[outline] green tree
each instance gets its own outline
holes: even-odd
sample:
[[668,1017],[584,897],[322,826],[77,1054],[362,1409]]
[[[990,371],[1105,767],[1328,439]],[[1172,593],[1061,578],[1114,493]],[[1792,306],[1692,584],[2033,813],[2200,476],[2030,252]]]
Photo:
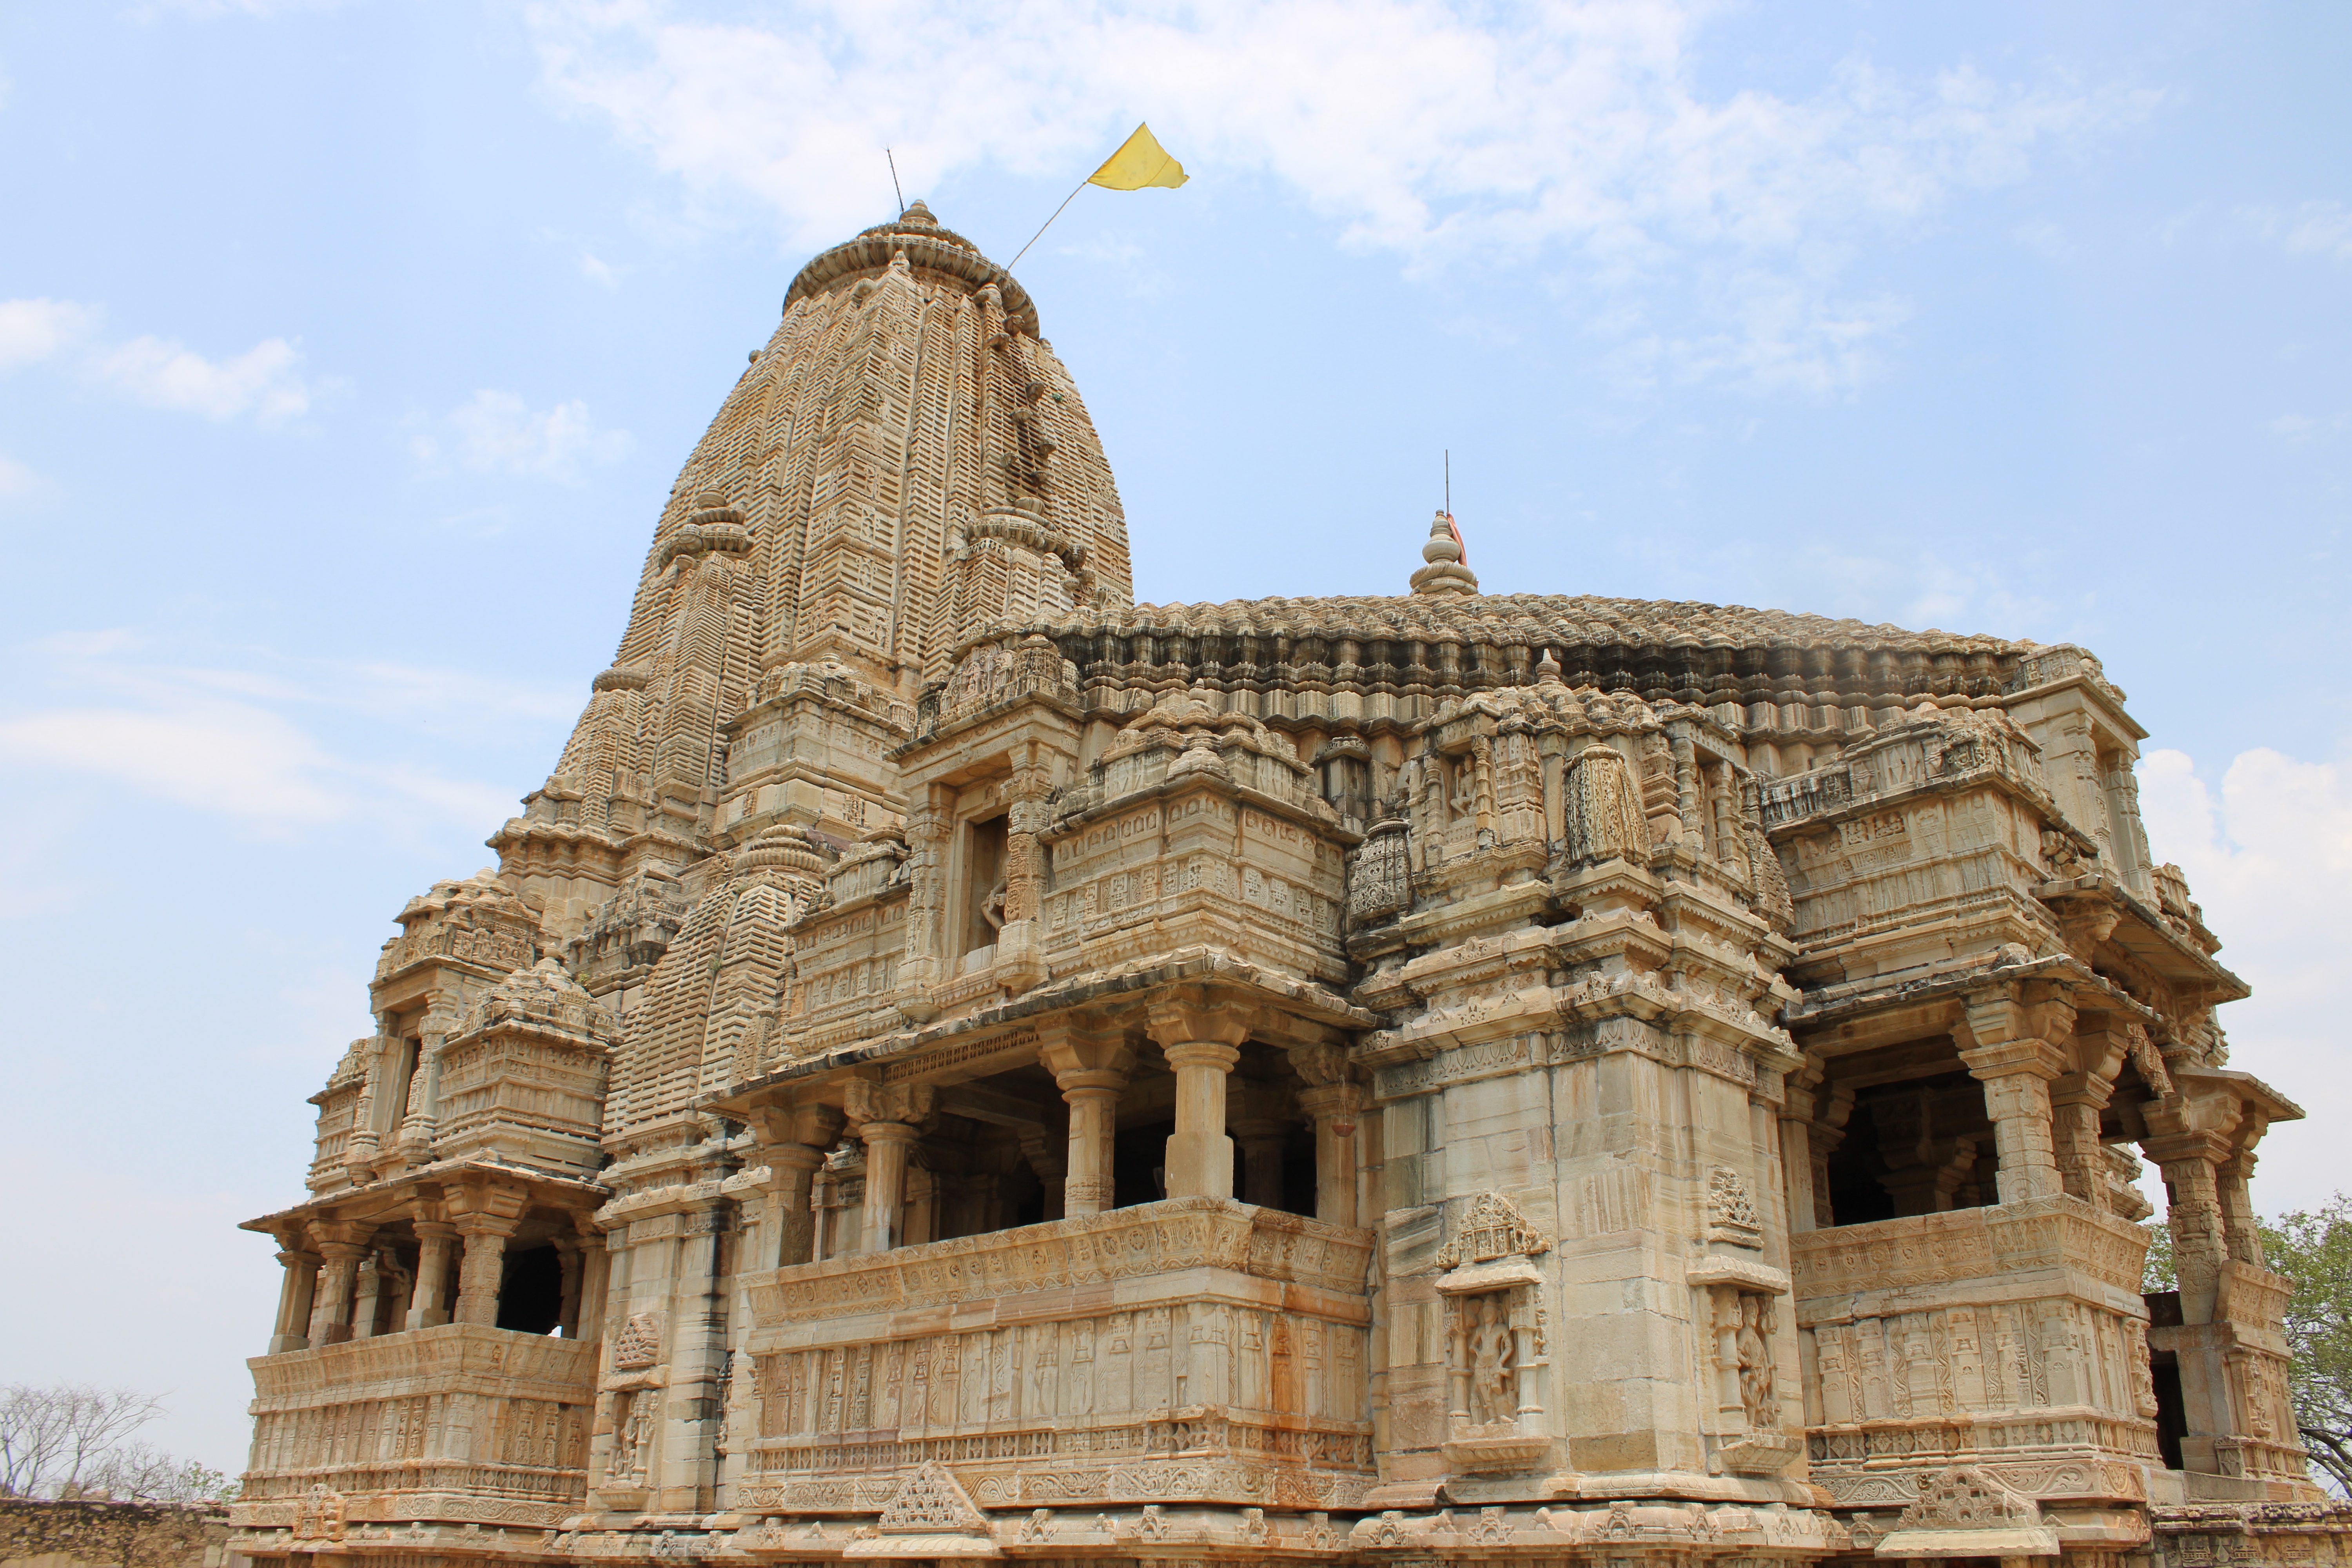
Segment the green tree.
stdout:
[[2340,1193],[2316,1210],[2291,1212],[2260,1226],[2268,1266],[2296,1281],[2284,1328],[2294,1358],[2289,1380],[2297,1424],[2314,1464],[2332,1489],[2352,1495],[2352,1195]]

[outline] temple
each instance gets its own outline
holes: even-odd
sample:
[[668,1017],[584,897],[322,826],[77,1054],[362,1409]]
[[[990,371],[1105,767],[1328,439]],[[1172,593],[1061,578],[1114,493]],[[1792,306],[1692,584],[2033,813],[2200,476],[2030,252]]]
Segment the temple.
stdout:
[[[2085,650],[1708,605],[1482,593],[1449,518],[1399,538],[1398,595],[1135,605],[1122,508],[1090,417],[1023,288],[919,205],[809,262],[662,509],[623,637],[551,775],[489,839],[498,865],[410,900],[370,986],[373,1020],[321,1089],[306,1197],[247,1226],[276,1238],[285,1282],[257,1384],[236,1547],[268,1568],[325,1556],[395,1564],[923,1562],[1694,1565],[1978,1559],[2091,1568],[2352,1560],[2352,1527],[2310,1480],[2287,1393],[2283,1279],[2266,1268],[2249,1193],[2260,1138],[2297,1109],[2231,1062],[2214,1009],[2243,994],[2176,868],[2154,863],[2139,822],[2126,697]],[[2143,1158],[2160,1171],[2179,1289],[2144,1296]]]

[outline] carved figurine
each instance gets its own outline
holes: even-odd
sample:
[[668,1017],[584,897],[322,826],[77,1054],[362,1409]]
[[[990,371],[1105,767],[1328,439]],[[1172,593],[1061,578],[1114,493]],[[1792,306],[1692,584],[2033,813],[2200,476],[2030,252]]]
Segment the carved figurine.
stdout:
[[1510,1422],[1516,1415],[1513,1365],[1515,1347],[1512,1331],[1503,1320],[1498,1297],[1489,1296],[1480,1299],[1477,1318],[1468,1335],[1474,1421],[1482,1426]]
[[1780,1421],[1769,1335],[1773,1326],[1769,1297],[1754,1293],[1741,1294],[1737,1345],[1741,1397],[1749,1425],[1756,1429],[1777,1429]]

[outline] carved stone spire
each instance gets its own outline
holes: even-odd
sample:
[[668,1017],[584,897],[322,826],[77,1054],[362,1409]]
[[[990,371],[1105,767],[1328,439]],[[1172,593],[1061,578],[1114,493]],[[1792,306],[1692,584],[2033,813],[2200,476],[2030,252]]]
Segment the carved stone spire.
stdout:
[[[556,932],[567,936],[623,882],[645,873],[672,878],[721,844],[719,825],[744,821],[743,794],[774,783],[732,738],[751,715],[818,688],[891,725],[975,629],[1002,617],[1046,618],[1126,605],[1132,594],[1124,514],[1098,438],[1071,376],[1039,334],[1036,306],[1015,279],[916,201],[899,216],[817,256],[793,280],[776,333],[751,360],[681,471],[658,520],[614,667],[604,673],[548,784],[493,838],[506,875],[547,902]],[[883,784],[835,779],[834,810]],[[825,829],[847,841],[868,825],[845,818]]]

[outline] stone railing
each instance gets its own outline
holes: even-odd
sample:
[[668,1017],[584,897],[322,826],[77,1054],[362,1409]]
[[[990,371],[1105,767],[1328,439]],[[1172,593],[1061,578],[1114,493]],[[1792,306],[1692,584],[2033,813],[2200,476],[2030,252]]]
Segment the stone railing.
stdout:
[[1807,1430],[1812,1479],[1843,1507],[1901,1507],[1914,1499],[1922,1478],[1955,1462],[1979,1463],[2029,1497],[2087,1503],[2143,1498],[2142,1469],[2157,1462],[2155,1396],[2139,1289],[2147,1232],[2074,1197],[2057,1196],[1806,1232],[1790,1237],[1796,1323],[1810,1343],[1808,1407],[1820,1416]]
[[2105,1284],[2136,1293],[2140,1286],[2147,1241],[2147,1231],[2072,1197],[2054,1197],[1815,1230],[1791,1237],[1792,1273],[1799,1300],[1847,1291],[1880,1290],[2062,1268],[2079,1270]]
[[1198,1268],[1212,1268],[1355,1297],[1363,1295],[1372,1233],[1223,1199],[1189,1196],[952,1240],[793,1266],[749,1278],[754,1325],[766,1329],[816,1317],[953,1304],[1030,1291],[1084,1287]]
[[908,1467],[947,1461],[983,1507],[1224,1502],[1318,1510],[1357,1506],[1375,1479],[1365,1393],[1370,1354],[1366,1269],[1373,1234],[1213,1197],[1175,1199],[986,1235],[784,1268],[751,1279],[750,1373],[755,1408],[739,1508],[803,1512],[879,1507]]
[[321,1487],[351,1521],[445,1520],[552,1526],[585,1495],[585,1456],[593,1412],[594,1345],[467,1324],[450,1324],[254,1359],[256,1430],[253,1458],[233,1521],[247,1531],[293,1530],[302,1501]]

